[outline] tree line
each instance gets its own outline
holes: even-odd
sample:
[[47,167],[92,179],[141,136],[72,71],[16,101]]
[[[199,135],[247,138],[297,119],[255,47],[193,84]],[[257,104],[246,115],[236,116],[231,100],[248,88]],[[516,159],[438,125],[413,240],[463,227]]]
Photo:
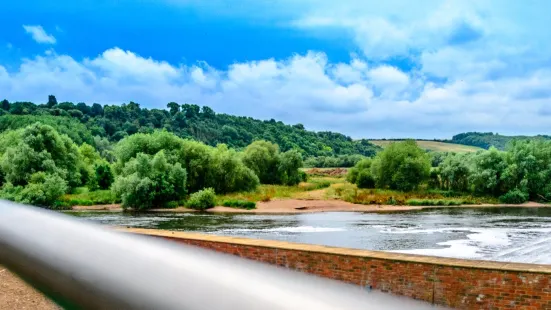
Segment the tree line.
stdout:
[[500,150],[505,150],[510,142],[514,140],[550,140],[551,136],[546,135],[528,136],[509,136],[501,135],[497,133],[487,132],[469,132],[458,134],[453,136],[451,140],[443,140],[443,142],[447,142],[466,145],[480,147],[485,149],[489,149],[490,147],[494,147]]
[[551,141],[537,139],[511,140],[505,152],[492,147],[488,150],[471,153],[430,154],[425,152],[416,145],[415,141],[411,140],[391,144],[372,159],[368,158],[361,160],[349,172],[347,179],[361,188],[384,188],[405,191],[417,190],[422,187],[460,193],[498,197],[503,203],[522,203],[529,200],[547,202],[551,200]]
[[128,136],[138,133],[149,133],[163,129],[185,139],[192,139],[211,146],[225,143],[228,147],[241,150],[256,140],[264,140],[278,145],[282,151],[297,150],[305,157],[350,155],[359,154],[365,156],[373,156],[379,148],[366,140],[355,140],[342,134],[327,131],[315,132],[306,130],[302,124],[288,125],[273,119],[261,121],[248,117],[243,117],[217,113],[207,105],[202,107],[192,104],[180,104],[173,102],[167,103],[167,109],[153,109],[141,108],[138,103],[132,102],[120,105],[101,105],[95,102],[91,106],[84,103],[58,102],[55,96],[50,95],[46,104],[37,104],[30,102],[10,102],[4,99],[0,105],[0,130],[23,128],[38,121],[53,127],[59,132],[67,135],[77,144],[86,143],[94,146],[94,137],[103,138],[111,142],[117,142]]
[[59,197],[85,185],[91,190],[110,189],[122,200],[123,207],[140,210],[158,207],[169,207],[184,204],[187,197],[191,194],[189,205],[201,208],[212,207],[215,193],[223,193],[254,190],[260,183],[294,185],[305,179],[305,175],[299,169],[303,166],[302,155],[296,150],[281,151],[277,145],[264,140],[256,141],[245,147],[243,151],[237,151],[222,143],[215,147],[196,141],[179,137],[165,130],[157,130],[150,133],[137,133],[124,137],[114,145],[99,137],[92,139],[95,147],[85,142],[77,144],[66,134],[61,134],[53,126],[38,122],[22,128],[3,131],[0,135],[0,197],[24,203],[49,207],[59,207]]

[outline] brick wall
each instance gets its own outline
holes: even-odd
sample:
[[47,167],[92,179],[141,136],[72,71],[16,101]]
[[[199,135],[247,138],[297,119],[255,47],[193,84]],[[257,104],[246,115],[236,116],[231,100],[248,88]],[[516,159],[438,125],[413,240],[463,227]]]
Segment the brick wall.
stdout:
[[129,229],[130,232],[162,237],[178,242],[226,253],[258,261],[362,286],[370,286],[375,289],[460,309],[551,309],[551,265],[518,264],[454,259],[339,248],[263,240],[227,237],[164,231],[137,229]]

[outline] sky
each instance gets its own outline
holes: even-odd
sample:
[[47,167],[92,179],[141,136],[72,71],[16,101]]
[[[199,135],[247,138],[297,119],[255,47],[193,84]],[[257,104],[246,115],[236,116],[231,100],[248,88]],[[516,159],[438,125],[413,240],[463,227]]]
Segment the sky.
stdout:
[[502,134],[551,134],[551,18],[551,2],[546,0],[435,0],[403,1],[341,0],[60,0],[55,1],[19,0],[1,2],[0,7],[3,18],[0,33],[0,97],[13,101],[47,102],[47,95],[54,94],[59,101],[117,104],[133,101],[146,108],[164,108],[171,101],[209,106],[218,112],[264,119],[276,119],[290,124],[303,123],[308,130],[328,130],[340,132],[356,138],[448,138],[457,133],[469,131],[490,131]]

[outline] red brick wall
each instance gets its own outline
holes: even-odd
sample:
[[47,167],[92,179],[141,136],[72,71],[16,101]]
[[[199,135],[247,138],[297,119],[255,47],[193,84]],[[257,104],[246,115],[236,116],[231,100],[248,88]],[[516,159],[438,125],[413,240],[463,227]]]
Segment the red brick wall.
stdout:
[[[321,246],[296,245],[274,241],[266,241],[266,245],[257,240],[238,239],[234,238],[205,236],[203,240],[195,235],[187,239],[186,234],[169,235],[165,233],[156,235],[175,241],[231,254],[241,257],[284,267],[362,286],[370,286],[374,289],[423,300],[450,307],[462,309],[551,309],[551,266],[496,263],[458,260],[427,257],[342,249],[341,254],[329,247],[327,253],[319,250]],[[361,253],[375,253],[373,258]],[[286,250],[285,245],[292,245]],[[276,246],[270,247],[271,242]]]

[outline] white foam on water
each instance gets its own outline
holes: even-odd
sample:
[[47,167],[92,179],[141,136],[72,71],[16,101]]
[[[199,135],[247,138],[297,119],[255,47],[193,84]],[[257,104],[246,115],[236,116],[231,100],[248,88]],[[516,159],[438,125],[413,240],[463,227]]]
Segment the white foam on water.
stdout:
[[398,250],[388,251],[391,252],[409,254],[413,254],[433,256],[447,257],[460,258],[469,258],[473,259],[477,258],[481,258],[484,256],[478,253],[478,247],[469,245],[467,240],[452,240],[454,241],[449,241],[438,243],[438,245],[447,246],[449,247],[438,249],[424,249],[402,250]]
[[256,229],[245,229],[247,228],[239,229],[231,229],[221,230],[218,232],[234,232],[232,233],[241,232],[280,232],[303,233],[309,233],[328,232],[332,232],[345,231],[345,228],[332,228],[324,227],[302,226],[296,227],[280,227],[276,228]]
[[[425,233],[432,233],[439,232],[443,233],[453,231],[463,231],[474,232],[467,235],[467,239],[452,240],[438,243],[436,244],[445,248],[437,248],[405,250],[396,250],[391,252],[414,254],[436,256],[460,258],[468,258],[475,259],[484,258],[485,254],[480,252],[483,249],[508,246],[510,243],[506,230],[498,229],[483,229],[461,228],[444,228],[440,229],[416,230]],[[402,233],[412,233],[410,231]]]

